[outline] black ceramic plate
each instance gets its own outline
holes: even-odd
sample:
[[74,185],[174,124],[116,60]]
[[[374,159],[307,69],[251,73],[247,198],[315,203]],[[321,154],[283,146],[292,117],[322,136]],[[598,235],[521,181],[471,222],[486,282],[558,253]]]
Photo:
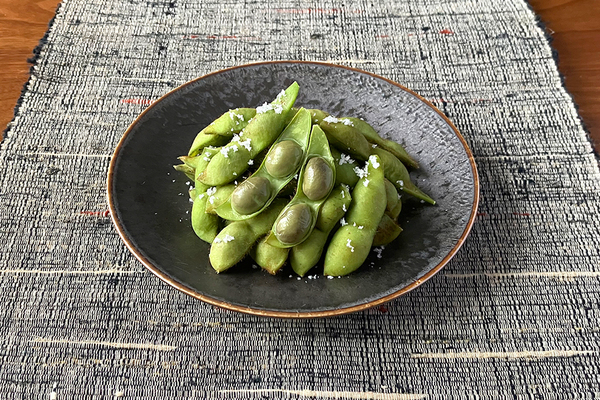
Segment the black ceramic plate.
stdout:
[[[219,71],[189,82],[164,96],[141,114],[126,131],[112,158],[108,178],[108,196],[112,219],[125,244],[141,262],[160,278],[181,291],[209,303],[229,309],[259,315],[306,318],[348,313],[381,304],[411,290],[439,271],[459,249],[472,225],[478,202],[478,181],[473,158],[463,138],[446,117],[417,94],[393,82],[366,72],[329,64],[305,62],[276,62],[246,65]],[[439,202],[435,207],[408,200],[399,219],[403,231],[399,238],[385,249],[379,259],[374,251],[357,272],[342,278],[297,279],[289,267],[275,277],[253,267],[250,259],[217,276],[208,262],[209,245],[196,237],[190,226],[190,209],[185,176],[173,170],[172,165],[179,163],[176,157],[186,154],[195,134],[229,108],[257,106],[269,101],[293,81],[297,81],[301,89],[295,105],[323,109],[331,114],[362,117],[381,133],[403,144],[422,166],[411,173],[414,182]],[[308,274],[317,276],[320,271],[317,267]]]

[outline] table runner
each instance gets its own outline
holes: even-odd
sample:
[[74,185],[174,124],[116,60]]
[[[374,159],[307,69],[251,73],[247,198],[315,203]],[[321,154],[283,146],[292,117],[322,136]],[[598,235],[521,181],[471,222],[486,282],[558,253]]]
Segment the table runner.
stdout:
[[[564,89],[548,41],[524,0],[358,1],[294,0],[214,1],[67,0],[62,3],[39,50],[32,72],[0,150],[0,239],[0,295],[0,393],[11,398],[160,398],[252,399],[256,398],[423,399],[593,398],[598,396],[600,265],[598,221],[600,184],[598,164],[571,99]],[[122,244],[108,217],[105,184],[110,155],[125,129],[148,104],[180,84],[211,71],[248,62],[286,59],[326,61],[366,69],[412,88],[442,110],[462,132],[476,157],[481,181],[481,204],[472,233],[455,258],[436,276],[416,290],[384,306],[351,315],[317,320],[280,320],[243,315],[209,306],[174,290],[147,272]]]

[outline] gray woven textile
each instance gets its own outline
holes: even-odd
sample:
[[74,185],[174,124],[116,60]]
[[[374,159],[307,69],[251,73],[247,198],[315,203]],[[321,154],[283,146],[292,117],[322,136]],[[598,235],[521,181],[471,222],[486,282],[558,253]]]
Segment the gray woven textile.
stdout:
[[[57,12],[0,153],[0,273],[0,398],[22,399],[143,398],[253,399],[257,398],[380,399],[590,399],[599,397],[600,301],[600,175],[596,159],[572,101],[563,88],[550,47],[527,4],[521,0],[386,0],[333,2],[325,0],[217,1],[65,0]],[[125,129],[149,103],[182,83],[212,71],[249,62],[282,59],[327,61],[365,69],[406,85],[437,105],[463,133],[475,155],[481,178],[480,214],[465,245],[445,269],[421,287],[383,307],[336,318],[300,321],[259,318],[214,308],[175,291],[144,269],[122,244],[107,215],[105,185],[110,156]]]

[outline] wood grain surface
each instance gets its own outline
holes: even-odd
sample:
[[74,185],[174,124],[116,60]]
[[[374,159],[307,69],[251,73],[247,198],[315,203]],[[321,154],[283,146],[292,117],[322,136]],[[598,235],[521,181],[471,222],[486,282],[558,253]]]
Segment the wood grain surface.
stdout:
[[[600,152],[600,0],[528,0],[531,6],[546,25],[547,32],[553,39],[552,44],[559,54],[559,68],[564,77],[566,86],[578,104],[580,114],[595,143],[596,150]],[[12,120],[14,109],[24,84],[28,81],[30,64],[26,61],[33,55],[32,51],[43,36],[59,2],[58,0],[0,0],[0,59],[3,63],[0,73],[0,132]]]

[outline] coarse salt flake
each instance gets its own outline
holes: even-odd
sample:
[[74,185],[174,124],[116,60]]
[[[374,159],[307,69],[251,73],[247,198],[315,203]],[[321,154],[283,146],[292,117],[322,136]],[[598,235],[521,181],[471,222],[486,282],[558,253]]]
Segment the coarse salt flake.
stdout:
[[404,182],[401,180],[397,180],[399,181],[396,181],[397,184],[402,187],[404,186]]
[[341,226],[345,226],[349,224],[345,221],[345,218],[342,218],[340,221]]
[[341,153],[340,158],[338,162],[339,165],[350,164],[352,163],[353,159],[348,155],[344,153]]
[[350,119],[345,118],[344,119],[340,119],[339,122],[343,123],[345,125],[350,126],[354,126],[352,122],[352,121],[348,120]]
[[224,243],[227,243],[233,241],[235,238],[232,236],[228,234],[227,234],[222,238],[224,239],[222,239]]
[[357,227],[360,231],[361,230],[365,227],[361,225]]
[[377,148],[377,144],[372,144],[372,148]]
[[337,118],[333,116],[329,115],[322,120],[329,123],[337,123],[339,122],[338,118]]
[[257,114],[261,114],[271,110],[274,108],[272,104],[269,104],[265,102],[263,105],[256,107],[256,112]]
[[370,183],[369,179],[364,179],[363,184],[365,187],[368,187],[369,181]]
[[363,169],[358,167],[354,167],[354,169],[353,169],[355,173],[359,178],[363,178],[367,176],[368,174],[367,169],[365,168]]
[[248,165],[252,166],[254,164],[254,160],[252,159],[251,158],[248,162]]
[[379,168],[380,164],[378,161],[376,156],[375,155],[371,155],[369,158],[369,160],[371,164],[375,169]]
[[347,209],[345,204],[342,204],[342,210],[345,212],[347,212]]
[[346,246],[346,247],[350,248],[351,252],[354,252],[354,248],[351,244],[351,239],[347,239]]
[[373,249],[377,255],[377,258],[381,259],[382,257],[382,253],[385,247],[384,246],[380,246],[382,247],[376,248]]
[[210,196],[214,195],[216,193],[217,189],[216,187],[209,187],[211,188],[207,189],[206,194]]

